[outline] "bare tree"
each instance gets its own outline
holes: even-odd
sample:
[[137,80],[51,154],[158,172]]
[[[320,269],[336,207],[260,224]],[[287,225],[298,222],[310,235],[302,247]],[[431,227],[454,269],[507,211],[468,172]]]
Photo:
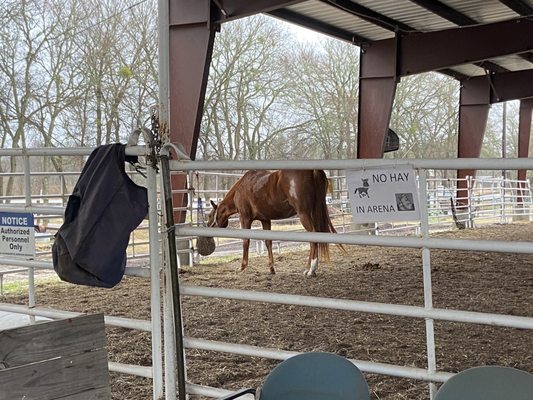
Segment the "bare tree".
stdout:
[[457,144],[459,85],[452,79],[437,73],[428,73],[405,78],[398,84],[391,121],[391,125],[400,137],[400,149],[389,156],[397,158],[436,158],[455,157]]
[[258,159],[267,157],[271,141],[284,129],[282,122],[275,116],[281,107],[280,100],[288,84],[283,77],[280,61],[284,58],[286,33],[275,20],[259,16],[223,25],[223,30],[216,39],[204,110],[204,116],[199,143],[199,158],[238,159]]
[[[354,158],[356,145],[358,90],[359,50],[352,45],[331,39],[325,38],[317,45],[312,45],[307,44],[296,46],[287,73],[292,83],[290,94],[290,102],[294,117],[298,119],[299,124],[290,134],[296,136],[292,140],[290,151],[301,156],[316,158]],[[306,142],[305,146],[301,146],[302,142]],[[301,154],[303,148],[305,153]]]

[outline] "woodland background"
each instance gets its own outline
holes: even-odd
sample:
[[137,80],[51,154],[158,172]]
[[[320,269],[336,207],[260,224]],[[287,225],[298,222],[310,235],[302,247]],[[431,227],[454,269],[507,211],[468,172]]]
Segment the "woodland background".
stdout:
[[[153,0],[4,0],[0,6],[0,147],[6,148],[93,146],[125,140],[133,127],[146,124],[150,106],[157,104],[157,2]],[[307,41],[288,24],[266,16],[256,16],[223,25],[216,38],[205,103],[197,159],[355,159],[358,104],[359,47],[323,36]],[[435,72],[402,79],[398,87],[390,125],[400,137],[400,149],[385,157],[404,158],[456,158],[457,138],[459,82]],[[506,156],[517,157],[518,102],[509,102],[504,113],[501,103],[491,108],[481,157],[502,157],[502,129],[507,131]],[[61,157],[42,157],[41,171],[62,171],[78,168]],[[0,164],[0,172],[19,171],[21,161],[13,157],[2,157]],[[11,190],[0,185],[3,192]]]

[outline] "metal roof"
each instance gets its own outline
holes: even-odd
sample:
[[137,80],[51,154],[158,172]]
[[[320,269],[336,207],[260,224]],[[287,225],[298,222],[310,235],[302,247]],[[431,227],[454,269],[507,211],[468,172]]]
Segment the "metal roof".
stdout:
[[[360,45],[393,38],[398,34],[409,34],[423,32],[432,32],[461,27],[471,27],[523,18],[533,19],[533,0],[361,0],[308,0],[291,2],[287,6],[269,11],[271,15],[325,34]],[[502,72],[533,69],[533,47],[524,53],[499,56],[471,64],[455,65],[441,71],[458,77],[468,77],[484,75],[487,71]],[[459,42],[454,46],[462,46]]]

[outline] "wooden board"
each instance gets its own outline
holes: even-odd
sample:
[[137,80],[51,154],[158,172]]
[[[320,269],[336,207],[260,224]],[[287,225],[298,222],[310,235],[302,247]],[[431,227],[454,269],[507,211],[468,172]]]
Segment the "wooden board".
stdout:
[[96,349],[105,348],[106,339],[102,314],[96,314],[55,321],[46,322],[3,331],[0,331],[0,368],[10,368],[34,362],[41,361],[60,356],[75,354]]
[[105,347],[105,331],[103,315],[99,314],[37,324],[0,332],[0,400],[12,400],[16,399],[39,400],[67,399],[72,400],[98,400],[111,399],[107,355]]

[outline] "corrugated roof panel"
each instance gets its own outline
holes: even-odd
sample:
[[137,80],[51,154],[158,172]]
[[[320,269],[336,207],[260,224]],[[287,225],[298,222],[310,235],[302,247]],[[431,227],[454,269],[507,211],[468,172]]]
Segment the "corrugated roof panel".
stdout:
[[472,64],[467,64],[463,65],[457,66],[450,68],[451,70],[456,71],[464,75],[469,76],[478,76],[485,75],[486,73],[484,69],[476,66]]
[[287,7],[287,9],[310,18],[323,22],[371,40],[380,40],[394,37],[394,33],[371,23],[365,21],[355,16],[336,7],[332,6],[320,1],[310,0]]
[[485,23],[496,22],[516,18],[520,16],[497,0],[475,0],[471,1],[457,0],[441,0],[442,2],[473,19],[481,23]]
[[520,70],[529,69],[533,66],[531,63],[517,55],[509,55],[511,56],[500,57],[494,58],[490,60],[511,71],[516,71]]
[[440,30],[455,27],[456,25],[423,8],[408,0],[360,0],[358,1],[352,1],[385,16],[393,19],[413,27],[415,30],[426,31]]

